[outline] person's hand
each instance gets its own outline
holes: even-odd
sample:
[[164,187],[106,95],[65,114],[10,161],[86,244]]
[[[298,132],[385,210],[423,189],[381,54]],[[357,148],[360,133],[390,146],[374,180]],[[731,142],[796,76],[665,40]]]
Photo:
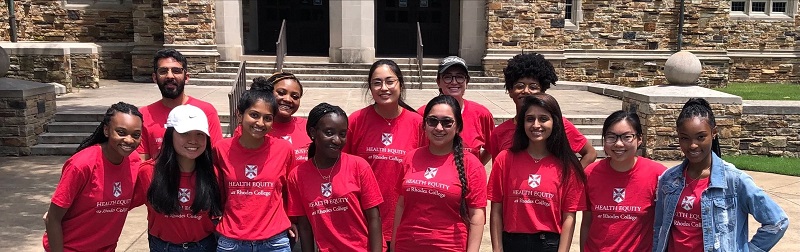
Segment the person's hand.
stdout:
[[296,242],[298,239],[299,238],[298,233],[297,227],[295,224],[291,224],[290,228],[288,231],[288,236]]
[[47,217],[48,213],[47,211],[43,214],[42,219],[44,224],[46,225],[47,223]]

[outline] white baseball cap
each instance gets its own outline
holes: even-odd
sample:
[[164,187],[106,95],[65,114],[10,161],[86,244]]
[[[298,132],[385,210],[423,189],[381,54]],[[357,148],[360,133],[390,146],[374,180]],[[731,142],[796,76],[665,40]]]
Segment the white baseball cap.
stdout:
[[164,128],[173,127],[179,133],[185,133],[194,130],[199,130],[210,137],[207,117],[201,109],[192,105],[181,105],[172,109],[169,114]]

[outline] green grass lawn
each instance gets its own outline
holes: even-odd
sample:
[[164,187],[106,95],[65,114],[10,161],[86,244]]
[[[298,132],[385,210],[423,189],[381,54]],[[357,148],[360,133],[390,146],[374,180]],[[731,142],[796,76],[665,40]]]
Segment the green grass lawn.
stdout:
[[743,155],[741,156],[727,156],[723,157],[724,160],[733,164],[738,168],[743,170],[763,172],[771,173],[794,176],[800,176],[800,158],[767,157],[763,156],[753,156]]
[[800,85],[796,84],[779,84],[757,83],[742,83],[732,82],[723,88],[715,88],[715,90],[739,96],[746,100],[793,100],[797,101],[800,100]]

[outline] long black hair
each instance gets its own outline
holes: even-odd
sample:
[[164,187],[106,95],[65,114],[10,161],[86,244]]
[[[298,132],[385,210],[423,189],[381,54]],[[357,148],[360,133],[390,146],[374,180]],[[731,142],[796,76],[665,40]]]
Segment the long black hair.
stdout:
[[563,123],[563,116],[559,105],[555,98],[546,93],[538,93],[531,96],[526,96],[520,109],[517,113],[516,117],[520,121],[516,125],[512,146],[509,151],[515,152],[526,151],[531,141],[526,134],[525,124],[524,121],[528,110],[532,107],[541,107],[551,114],[551,118],[553,125],[551,134],[546,140],[546,147],[547,151],[559,159],[561,164],[562,184],[566,184],[570,175],[575,174],[583,183],[587,180],[581,164],[570,147]]
[[261,100],[269,105],[272,113],[275,114],[277,110],[277,103],[273,92],[274,86],[266,78],[262,77],[258,77],[254,79],[252,85],[251,83],[250,89],[244,92],[240,98],[237,106],[237,110],[240,115],[244,116],[245,111],[256,103]]
[[[708,101],[702,98],[690,98],[684,105],[676,121],[676,127],[679,127],[682,123],[691,118],[698,117],[705,118],[711,129],[714,129],[716,126],[715,117]],[[712,141],[712,150],[717,156],[722,157],[721,150],[718,135],[715,135]]]
[[136,116],[143,122],[143,117],[136,106],[123,102],[118,102],[107,109],[102,120],[95,130],[90,136],[83,140],[79,146],[76,150],[77,153],[84,149],[93,145],[108,142],[109,138],[105,134],[104,130],[106,126],[108,126],[111,119],[117,112],[129,114]]
[[458,102],[454,97],[447,95],[439,95],[430,100],[427,104],[424,111],[424,118],[428,117],[433,106],[440,104],[442,104],[450,106],[453,112],[454,116],[456,131],[453,141],[454,162],[458,172],[459,180],[461,184],[460,208],[459,212],[462,219],[465,224],[469,224],[469,218],[467,210],[466,197],[469,186],[467,181],[466,172],[464,164],[464,158],[463,141],[460,134],[463,129],[463,119],[461,113],[461,108]]
[[308,157],[313,158],[315,154],[315,144],[313,136],[312,128],[316,127],[321,118],[330,113],[343,117],[346,123],[348,122],[348,118],[344,110],[339,107],[324,102],[315,106],[309,113],[307,118],[306,129],[307,135],[312,139],[313,139],[308,148]]
[[400,93],[398,101],[399,106],[405,109],[416,113],[416,110],[404,102],[406,90],[404,79],[402,72],[398,65],[393,60],[385,59],[380,59],[372,64],[370,68],[367,80],[363,87],[366,91],[365,96],[369,95],[373,75],[377,68],[381,66],[388,66],[391,71],[396,75],[398,80],[398,84],[400,88]]
[[[178,155],[173,144],[173,133],[176,130],[172,127],[168,127],[165,132],[164,139],[161,150],[155,162],[154,175],[147,193],[147,199],[150,203],[156,212],[163,214],[176,214],[180,212],[179,193],[179,187],[181,175],[178,160]],[[195,185],[193,198],[194,198],[191,208],[192,213],[196,215],[199,211],[208,211],[211,216],[220,216],[222,212],[220,189],[217,180],[213,166],[211,141],[210,137],[206,135],[206,146],[204,152],[195,159]]]

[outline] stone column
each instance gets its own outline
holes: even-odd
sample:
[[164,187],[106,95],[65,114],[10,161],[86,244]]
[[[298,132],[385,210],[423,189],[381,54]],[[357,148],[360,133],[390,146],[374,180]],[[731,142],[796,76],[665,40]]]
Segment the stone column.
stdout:
[[164,47],[174,48],[179,51],[189,60],[188,71],[192,74],[215,71],[220,55],[217,49],[215,38],[215,32],[216,28],[215,23],[216,14],[214,0],[182,0],[178,1],[163,1],[164,27]]
[[482,1],[461,0],[460,3],[460,39],[459,55],[466,61],[468,65],[480,65],[482,59],[486,53],[486,37],[488,26],[486,11],[486,2]]
[[375,46],[374,37],[375,9],[373,1],[350,0],[330,1],[330,41],[329,56],[331,62],[350,63],[372,63],[375,59]]
[[18,156],[31,154],[31,147],[37,143],[38,135],[44,133],[44,126],[53,119],[56,111],[55,98],[55,90],[54,86],[42,83],[6,78],[0,78],[0,155],[4,156],[9,155]]
[[133,2],[133,9],[134,47],[131,52],[132,64],[132,77],[134,81],[141,82],[152,82],[153,64],[153,56],[156,51],[163,48],[164,42],[164,15],[161,1],[153,0],[141,0]]
[[[220,60],[231,61],[239,61],[240,57],[243,53],[242,33],[243,31],[242,27],[243,25],[241,3],[240,1],[220,0],[215,0],[216,32],[216,42],[220,57]],[[257,1],[252,1],[251,4],[253,4]]]
[[715,116],[721,148],[724,155],[735,155],[739,153],[739,142],[742,132],[741,124],[743,107],[741,97],[697,86],[650,86],[626,90],[623,94],[623,109],[636,111],[641,120],[644,136],[644,155],[649,158],[659,160],[677,160],[683,158],[683,153],[680,151],[676,127],[676,120],[683,106],[688,99],[694,97],[703,97],[710,103]]

